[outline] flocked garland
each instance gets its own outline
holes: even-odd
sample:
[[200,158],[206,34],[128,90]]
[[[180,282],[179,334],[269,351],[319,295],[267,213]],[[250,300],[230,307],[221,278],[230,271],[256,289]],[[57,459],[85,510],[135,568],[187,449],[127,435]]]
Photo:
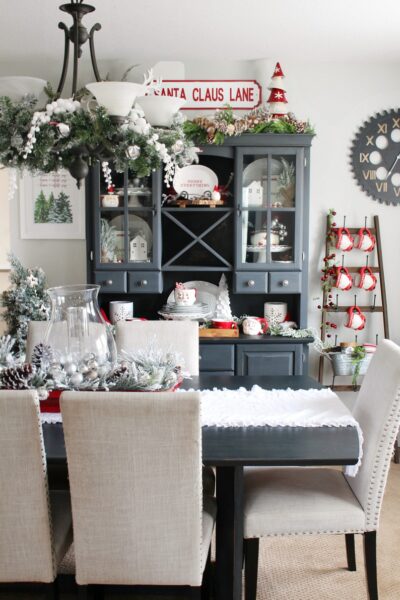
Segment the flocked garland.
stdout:
[[197,156],[193,143],[187,140],[182,125],[182,117],[178,115],[170,129],[155,129],[145,120],[143,111],[133,110],[128,121],[122,125],[114,122],[103,107],[97,107],[89,111],[85,106],[84,100],[60,99],[49,102],[42,111],[35,110],[36,100],[33,96],[25,96],[20,102],[14,102],[4,95],[0,100],[0,164],[19,169],[26,169],[32,172],[52,172],[64,167],[73,171],[74,163],[81,156],[89,159],[104,160],[112,159],[114,167],[117,171],[123,171],[128,168],[139,177],[145,177],[163,164],[165,168],[166,180],[172,180],[176,165],[182,166],[193,162]]
[[222,110],[217,110],[212,117],[198,117],[190,121],[186,121],[183,126],[184,131],[187,137],[191,139],[196,143],[203,144],[203,143],[222,144],[227,136],[237,136],[246,133],[253,133],[257,134],[264,133],[291,134],[313,134],[314,130],[308,122],[297,120],[294,115],[290,113],[279,118],[274,118],[268,111],[263,108],[258,108],[240,117],[234,114],[230,107],[227,107]]

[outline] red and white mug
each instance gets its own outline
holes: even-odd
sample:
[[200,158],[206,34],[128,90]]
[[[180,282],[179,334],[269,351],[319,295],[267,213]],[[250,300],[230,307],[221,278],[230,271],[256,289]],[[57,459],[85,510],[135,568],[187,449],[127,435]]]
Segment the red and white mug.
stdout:
[[347,268],[343,266],[336,267],[336,272],[335,276],[336,278],[335,283],[335,287],[344,291],[347,291],[351,289],[353,284],[352,276],[350,274]]
[[372,271],[370,267],[365,266],[361,268],[359,273],[360,277],[358,284],[358,288],[368,291],[373,291],[377,284],[377,278]]
[[253,316],[249,316],[244,319],[242,323],[243,333],[246,335],[261,335],[267,332],[268,328],[268,322],[266,318],[259,317]]
[[360,331],[360,330],[364,329],[366,321],[366,317],[362,312],[359,307],[354,305],[347,310],[348,320],[345,326],[354,330]]

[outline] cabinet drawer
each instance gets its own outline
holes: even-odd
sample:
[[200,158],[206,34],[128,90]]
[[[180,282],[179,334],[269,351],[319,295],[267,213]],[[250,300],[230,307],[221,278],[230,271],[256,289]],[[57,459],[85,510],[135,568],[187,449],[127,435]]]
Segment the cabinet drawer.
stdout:
[[268,293],[268,273],[264,272],[236,272],[234,279],[234,289],[235,293]]
[[301,293],[301,272],[271,272],[270,274],[269,293]]
[[302,368],[301,357],[302,349],[301,345],[281,344],[272,345],[237,345],[237,374],[249,376],[272,376],[297,375],[301,374]]
[[161,293],[163,288],[162,283],[162,276],[161,272],[153,271],[136,271],[134,272],[129,272],[129,280],[128,291],[131,293]]
[[216,345],[206,344],[200,344],[200,372],[211,371],[234,371],[234,348],[233,344],[221,344]]
[[95,283],[101,286],[100,292],[104,293],[127,293],[127,276],[126,272],[120,271],[95,271],[94,274]]

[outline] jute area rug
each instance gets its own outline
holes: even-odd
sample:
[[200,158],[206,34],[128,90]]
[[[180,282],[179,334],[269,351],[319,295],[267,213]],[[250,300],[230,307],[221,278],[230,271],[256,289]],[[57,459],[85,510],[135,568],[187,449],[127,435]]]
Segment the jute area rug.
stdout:
[[[365,580],[363,559],[362,536],[356,536],[357,571],[352,573],[346,570],[346,557],[344,536],[319,536],[265,539],[261,541],[257,600],[368,600]],[[378,575],[380,600],[400,600],[400,465],[392,464],[384,500],[378,539]],[[42,595],[6,594],[0,596],[0,600],[41,600]],[[61,571],[69,574],[73,568],[73,551],[72,548],[64,560]],[[61,600],[72,600],[76,595],[61,593]],[[107,600],[116,600],[117,596],[113,594],[107,594]],[[124,595],[127,600],[132,596]],[[145,600],[151,600],[148,595]]]

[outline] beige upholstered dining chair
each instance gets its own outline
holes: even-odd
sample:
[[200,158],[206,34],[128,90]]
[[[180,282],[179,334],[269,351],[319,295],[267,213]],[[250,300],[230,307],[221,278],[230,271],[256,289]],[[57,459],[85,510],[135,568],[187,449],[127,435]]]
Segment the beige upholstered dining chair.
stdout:
[[49,596],[56,595],[55,585],[51,585],[57,576],[57,568],[65,554],[72,541],[72,521],[69,496],[67,492],[59,491],[49,492],[46,471],[46,462],[39,413],[39,403],[36,391],[0,391],[0,580],[2,584],[21,583],[47,583]]
[[29,362],[32,356],[32,353],[35,346],[44,341],[47,330],[49,323],[48,321],[30,321],[28,324],[28,330],[26,346],[26,360]]
[[131,352],[146,347],[155,339],[158,347],[164,351],[168,351],[172,350],[181,355],[184,361],[184,370],[194,376],[199,374],[199,342],[198,323],[189,321],[138,321],[122,322],[116,323],[116,343],[118,352],[124,351]]
[[215,504],[213,499],[202,500],[200,402],[198,393],[63,392],[61,403],[71,491],[76,567],[76,580],[79,585],[183,586],[191,597],[200,597],[204,569],[209,563],[209,549],[215,518]]
[[362,384],[353,413],[363,432],[364,438],[364,453],[358,473],[355,478],[345,476],[341,471],[325,468],[258,468],[245,470],[245,487],[244,516],[246,600],[256,599],[258,551],[259,538],[266,536],[305,535],[312,534],[345,534],[348,565],[349,570],[356,570],[354,543],[354,534],[363,533],[367,583],[370,600],[378,600],[376,557],[376,536],[378,528],[380,511],[394,445],[400,422],[400,348],[392,342],[385,340],[380,343]]

